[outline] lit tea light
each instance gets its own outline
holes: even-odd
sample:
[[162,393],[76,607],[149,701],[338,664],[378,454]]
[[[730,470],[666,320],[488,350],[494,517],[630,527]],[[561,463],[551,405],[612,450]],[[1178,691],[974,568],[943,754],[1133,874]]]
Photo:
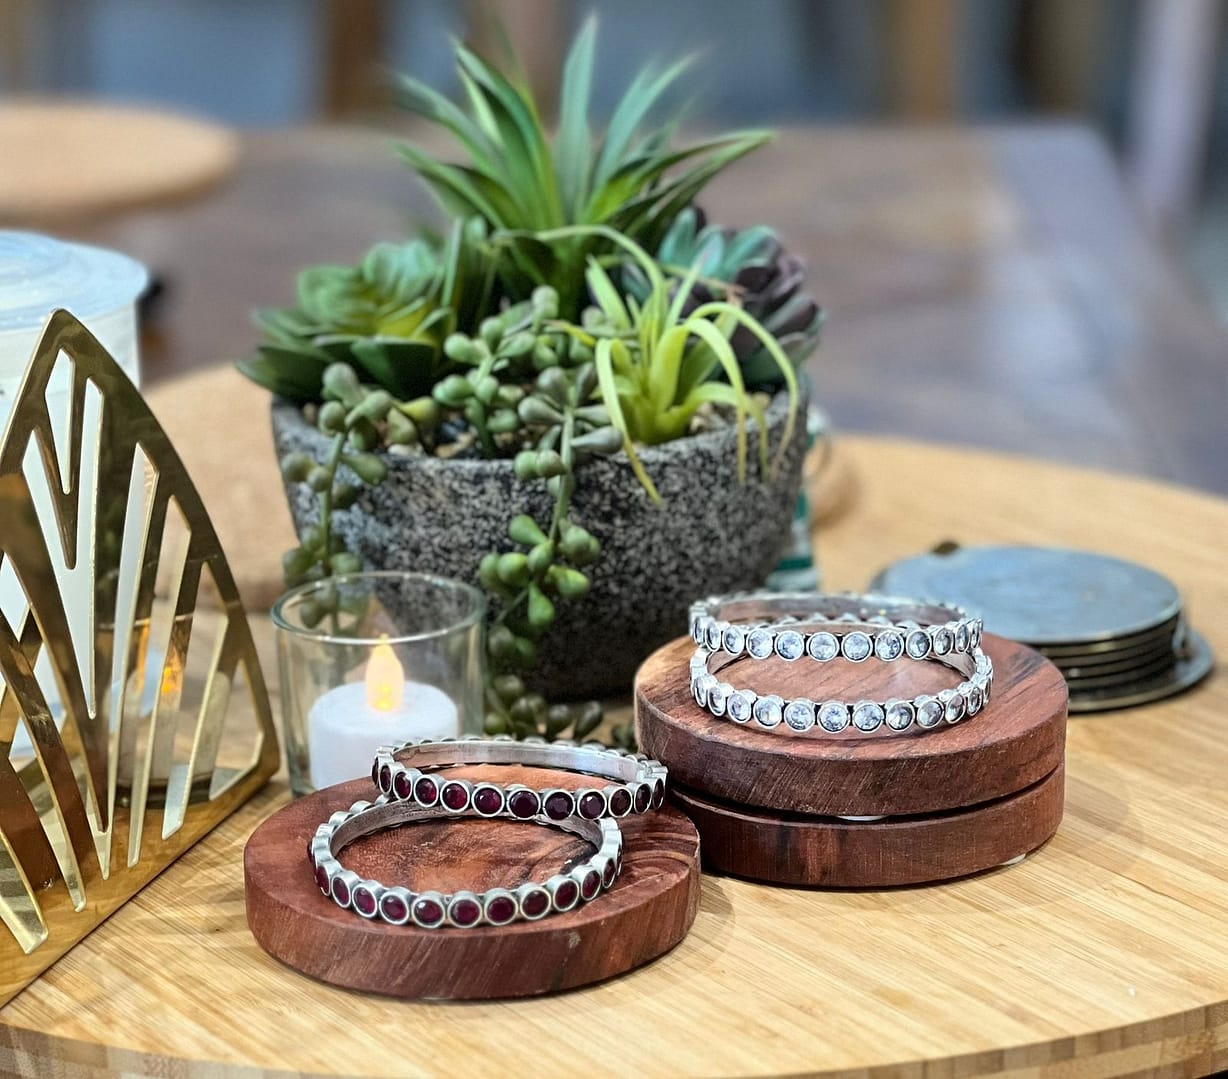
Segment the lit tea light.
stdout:
[[370,774],[376,749],[384,744],[416,738],[455,737],[459,732],[459,713],[454,701],[437,687],[407,680],[397,654],[384,639],[372,649],[363,680],[331,688],[313,703],[308,716],[308,741],[311,784],[318,789]]

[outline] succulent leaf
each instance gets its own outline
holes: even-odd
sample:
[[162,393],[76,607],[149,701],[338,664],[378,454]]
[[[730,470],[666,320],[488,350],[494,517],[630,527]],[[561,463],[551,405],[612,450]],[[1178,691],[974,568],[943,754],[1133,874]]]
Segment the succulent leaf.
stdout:
[[[804,293],[805,271],[803,260],[784,252],[773,229],[758,226],[739,231],[703,223],[702,215],[693,207],[682,209],[657,248],[657,259],[669,272],[681,276],[691,271],[695,278],[680,285],[674,299],[682,301],[682,311],[689,313],[710,300],[727,298],[751,315],[769,332],[796,367],[802,364],[815,349],[824,315],[813,299]],[[784,384],[778,365],[758,337],[739,324],[729,337],[747,385],[772,388]],[[649,295],[652,285],[637,262],[624,260],[620,279],[631,296],[641,298]]]
[[765,131],[739,132],[671,150],[672,123],[648,128],[649,113],[690,64],[685,60],[660,71],[650,66],[635,76],[613,112],[603,140],[595,148],[588,114],[596,52],[596,21],[590,17],[577,36],[564,63],[560,122],[553,143],[547,138],[536,101],[523,78],[511,78],[464,47],[456,46],[455,61],[468,108],[453,104],[414,80],[401,80],[401,103],[408,109],[451,132],[469,159],[465,164],[448,163],[419,147],[403,145],[399,152],[449,213],[460,218],[480,217],[497,233],[518,233],[500,270],[513,299],[527,295],[535,284],[550,283],[561,289],[563,317],[576,318],[582,303],[583,272],[590,254],[612,250],[608,239],[596,233],[559,239],[547,258],[529,236],[571,224],[609,224],[654,249],[676,217],[715,174],[768,140]]

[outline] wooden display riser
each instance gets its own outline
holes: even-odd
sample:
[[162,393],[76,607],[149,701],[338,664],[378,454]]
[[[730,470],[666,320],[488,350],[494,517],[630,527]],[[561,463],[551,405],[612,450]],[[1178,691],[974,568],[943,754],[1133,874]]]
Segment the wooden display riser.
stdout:
[[[376,796],[369,778],[327,788],[287,805],[256,829],[246,847],[244,861],[248,924],[262,948],[294,969],[335,985],[401,997],[467,999],[518,997],[571,989],[627,972],[667,952],[683,938],[695,918],[699,896],[698,836],[691,822],[673,807],[621,819],[624,843],[622,872],[610,890],[566,913],[500,927],[426,929],[368,921],[330,901],[317,887],[304,851],[311,835],[334,811]],[[460,819],[419,822],[368,836],[344,848],[344,863],[361,876],[418,890],[456,891],[515,886],[526,880],[543,881],[592,852],[583,840],[559,830],[507,820]],[[510,766],[477,766],[444,770],[467,779],[575,788],[586,781],[576,774]]]
[[693,821],[702,836],[703,866],[716,872],[784,885],[871,888],[945,881],[1010,864],[1044,844],[1055,832],[1062,816],[1065,770],[1061,768],[1026,790],[991,803],[946,814],[862,822],[773,815],[768,812],[720,804],[694,792],[674,787],[672,799]]
[[[672,798],[695,822],[702,839],[705,866],[720,872],[775,884],[872,888],[949,880],[1009,863],[1039,847],[1056,832],[1063,810],[1066,689],[1058,669],[1031,649],[987,634],[983,646],[996,665],[992,701],[979,715],[954,725],[900,735],[834,736],[763,731],[712,715],[691,699],[687,662],[695,647],[688,638],[670,643],[646,660],[636,679],[636,716],[641,748],[670,767]],[[936,663],[816,663],[742,660],[725,668],[721,676],[737,685],[792,696],[883,699],[935,692],[959,680],[955,672]],[[842,817],[886,818],[850,821]]]

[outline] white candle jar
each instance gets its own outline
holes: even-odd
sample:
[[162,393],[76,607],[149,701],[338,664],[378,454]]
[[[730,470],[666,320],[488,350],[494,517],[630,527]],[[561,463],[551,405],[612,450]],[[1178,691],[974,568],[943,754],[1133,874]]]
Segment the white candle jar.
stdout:
[[[28,364],[52,311],[64,307],[87,326],[135,384],[139,385],[136,303],[149,278],[143,265],[120,253],[28,232],[0,230],[0,428],[5,429]],[[63,583],[62,591],[76,652],[83,664],[91,649],[95,634],[111,630],[96,624],[92,608],[93,588],[88,566],[78,566]],[[47,389],[48,404],[58,439],[65,435],[70,391],[70,365],[60,363]],[[58,543],[46,477],[37,471],[27,476],[43,530],[52,548]],[[12,573],[0,570],[0,608],[13,626],[19,625],[26,608],[26,597]],[[62,724],[63,710],[48,658],[44,651],[34,667],[53,719]],[[19,765],[32,758],[34,751],[24,724],[17,725],[9,752],[10,760]],[[147,659],[146,686],[158,686],[162,656],[137,642]],[[93,444],[88,415],[82,441],[82,476],[93,475]],[[144,711],[152,706],[139,691]],[[106,707],[106,702],[91,702],[91,708]]]
[[149,280],[143,265],[124,255],[96,247],[64,242],[35,233],[0,230],[0,422],[6,421],[25,370],[50,313],[59,308],[67,309],[88,327],[134,382],[139,385],[136,302]]
[[421,574],[386,571],[350,575],[300,586],[281,597],[271,611],[277,634],[282,714],[292,793],[298,795],[370,774],[375,750],[383,744],[411,738],[480,733],[483,725],[485,595],[461,581]]

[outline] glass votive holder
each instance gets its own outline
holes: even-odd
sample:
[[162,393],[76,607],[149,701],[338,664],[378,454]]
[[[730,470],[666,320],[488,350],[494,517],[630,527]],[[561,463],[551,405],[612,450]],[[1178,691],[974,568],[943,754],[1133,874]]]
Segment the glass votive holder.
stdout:
[[373,571],[309,583],[284,594],[271,610],[277,637],[283,723],[292,792],[297,795],[370,774],[376,748],[392,741],[482,732],[483,709],[485,595],[466,583],[432,575],[391,571]]

